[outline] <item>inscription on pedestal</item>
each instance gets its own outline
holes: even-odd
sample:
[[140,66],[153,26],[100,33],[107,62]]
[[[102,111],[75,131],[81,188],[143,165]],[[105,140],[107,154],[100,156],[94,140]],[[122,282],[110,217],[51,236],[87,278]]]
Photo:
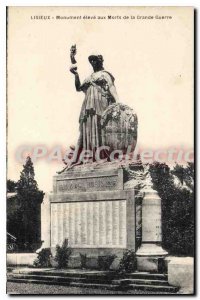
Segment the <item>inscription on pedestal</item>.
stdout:
[[142,240],[148,242],[161,242],[162,238],[161,225],[161,206],[160,206],[158,201],[150,201],[144,204],[146,205],[143,207],[142,216],[142,225],[143,223],[142,232]]
[[76,248],[105,247],[119,247],[123,248],[126,247],[126,200],[118,200],[112,201],[106,200],[108,201],[97,201],[65,203],[51,203],[51,246],[54,247],[58,244],[61,245],[65,238],[68,239],[70,246]]
[[67,192],[84,192],[93,191],[112,190],[123,189],[123,170],[121,169],[116,169],[114,170],[105,172],[99,171],[99,170],[91,174],[91,172],[87,173],[87,172],[80,173],[82,172],[67,173],[66,175],[59,175],[54,177],[54,192],[56,193]]

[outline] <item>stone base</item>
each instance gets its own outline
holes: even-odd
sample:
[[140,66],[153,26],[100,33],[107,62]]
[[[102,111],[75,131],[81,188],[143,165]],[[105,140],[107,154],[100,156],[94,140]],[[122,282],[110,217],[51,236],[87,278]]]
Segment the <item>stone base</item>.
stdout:
[[136,254],[137,256],[137,270],[140,271],[145,271],[161,273],[165,271],[165,264],[164,259],[168,253],[168,252],[163,249],[160,245],[152,244],[147,244],[149,243],[145,244],[142,244],[142,245],[139,249]]
[[[117,162],[113,162],[102,164],[93,163],[76,166],[59,174],[54,177],[53,192],[45,196],[42,221],[42,238],[44,242],[42,246],[37,252],[44,248],[50,248],[54,257],[56,245],[61,245],[66,238],[73,251],[69,264],[71,268],[76,268],[80,267],[80,254],[87,254],[89,267],[95,268],[97,265],[98,256],[103,256],[115,254],[117,256],[112,265],[112,269],[117,269],[121,258],[125,250],[129,250],[136,251],[136,241],[141,240],[141,203],[135,197],[142,180],[143,166],[139,163],[125,164],[123,168]],[[125,184],[131,180],[130,186]],[[143,194],[139,197],[142,198]]]
[[[80,254],[86,254],[86,268],[89,269],[99,269],[98,262],[98,257],[101,256],[115,255],[116,257],[112,264],[110,268],[112,270],[117,270],[119,266],[120,261],[123,256],[125,249],[102,249],[104,248],[100,249],[95,248],[91,249],[90,248],[84,249],[75,249],[74,247],[72,254],[69,259],[69,262],[68,267],[73,269],[74,268],[81,269],[81,259]],[[52,263],[52,267],[57,267],[57,263],[53,258]],[[52,253],[54,257],[55,255],[55,248],[52,249]]]
[[169,253],[163,249],[161,245],[159,245],[151,243],[143,243],[139,249],[138,250],[136,254],[138,255],[136,256],[165,256]]
[[164,258],[162,257],[155,257],[151,256],[153,257],[137,257],[137,270],[140,271],[151,272],[160,273],[164,273],[165,271]]
[[135,250],[135,214],[135,194],[134,189],[124,190],[124,169],[118,166],[103,166],[95,167],[91,165],[80,168],[75,168],[58,175],[54,177],[54,187],[53,192],[50,196],[50,247],[54,255],[56,245],[62,245],[64,240],[67,239],[69,246],[73,251],[73,256],[77,257],[81,254],[86,254],[91,257],[96,257],[114,254],[118,256],[116,252],[122,254],[124,250],[129,249]]

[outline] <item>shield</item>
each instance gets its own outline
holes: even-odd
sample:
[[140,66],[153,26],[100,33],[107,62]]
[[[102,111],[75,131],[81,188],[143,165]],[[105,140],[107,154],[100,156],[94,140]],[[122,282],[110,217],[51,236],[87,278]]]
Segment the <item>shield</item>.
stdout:
[[116,150],[121,150],[126,153],[128,146],[132,153],[136,147],[137,139],[137,133],[138,121],[137,116],[134,110],[128,106],[120,103],[116,103],[109,106],[105,111],[102,116],[101,122],[102,138],[102,142],[103,146],[109,146],[111,151]]

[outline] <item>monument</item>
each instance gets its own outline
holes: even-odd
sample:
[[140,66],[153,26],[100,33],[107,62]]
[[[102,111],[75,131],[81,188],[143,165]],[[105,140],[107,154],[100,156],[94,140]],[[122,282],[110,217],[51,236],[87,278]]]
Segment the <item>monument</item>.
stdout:
[[162,247],[162,220],[161,203],[161,199],[156,191],[153,187],[152,180],[147,166],[145,166],[145,185],[143,189],[144,197],[142,203],[142,243],[141,247],[137,250],[137,264],[138,270],[143,271],[156,271],[164,269],[163,262],[163,258],[168,254]]
[[137,141],[137,129],[138,123],[137,116],[133,109],[119,102],[113,75],[109,72],[105,71],[103,67],[103,56],[99,54],[93,54],[88,57],[94,72],[81,84],[76,65],[76,46],[72,46],[70,54],[72,65],[70,71],[75,75],[75,87],[78,92],[82,91],[85,95],[79,119],[80,129],[80,134],[77,145],[70,150],[76,150],[65,158],[66,167],[53,178],[53,191],[49,197],[50,201],[47,219],[49,219],[49,229],[45,237],[45,247],[50,247],[54,254],[56,245],[61,245],[64,239],[68,239],[69,244],[73,251],[70,263],[72,267],[80,267],[80,254],[87,254],[89,266],[96,267],[98,255],[116,254],[118,262],[126,249],[133,250],[138,256],[138,270],[150,270],[158,271],[157,259],[163,257],[167,254],[161,247],[162,236],[161,231],[161,202],[157,192],[153,190],[149,173],[138,159],[135,163],[131,160]]

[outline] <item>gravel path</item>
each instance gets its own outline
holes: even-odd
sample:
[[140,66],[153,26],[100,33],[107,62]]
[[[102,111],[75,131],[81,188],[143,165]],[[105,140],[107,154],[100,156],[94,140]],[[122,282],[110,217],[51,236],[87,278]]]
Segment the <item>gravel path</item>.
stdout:
[[[119,291],[102,290],[98,289],[94,289],[75,287],[62,286],[54,285],[36,284],[24,283],[19,283],[7,282],[7,293],[10,294],[58,294],[56,295],[63,294],[67,295],[71,294],[75,295],[80,294],[84,295],[88,294],[105,295],[110,294],[114,295],[119,294],[123,295],[126,294],[147,294],[155,294],[155,293],[141,291],[131,290],[125,292]],[[168,294],[166,293],[162,293],[163,294]],[[156,293],[156,294],[160,294],[160,293]]]

